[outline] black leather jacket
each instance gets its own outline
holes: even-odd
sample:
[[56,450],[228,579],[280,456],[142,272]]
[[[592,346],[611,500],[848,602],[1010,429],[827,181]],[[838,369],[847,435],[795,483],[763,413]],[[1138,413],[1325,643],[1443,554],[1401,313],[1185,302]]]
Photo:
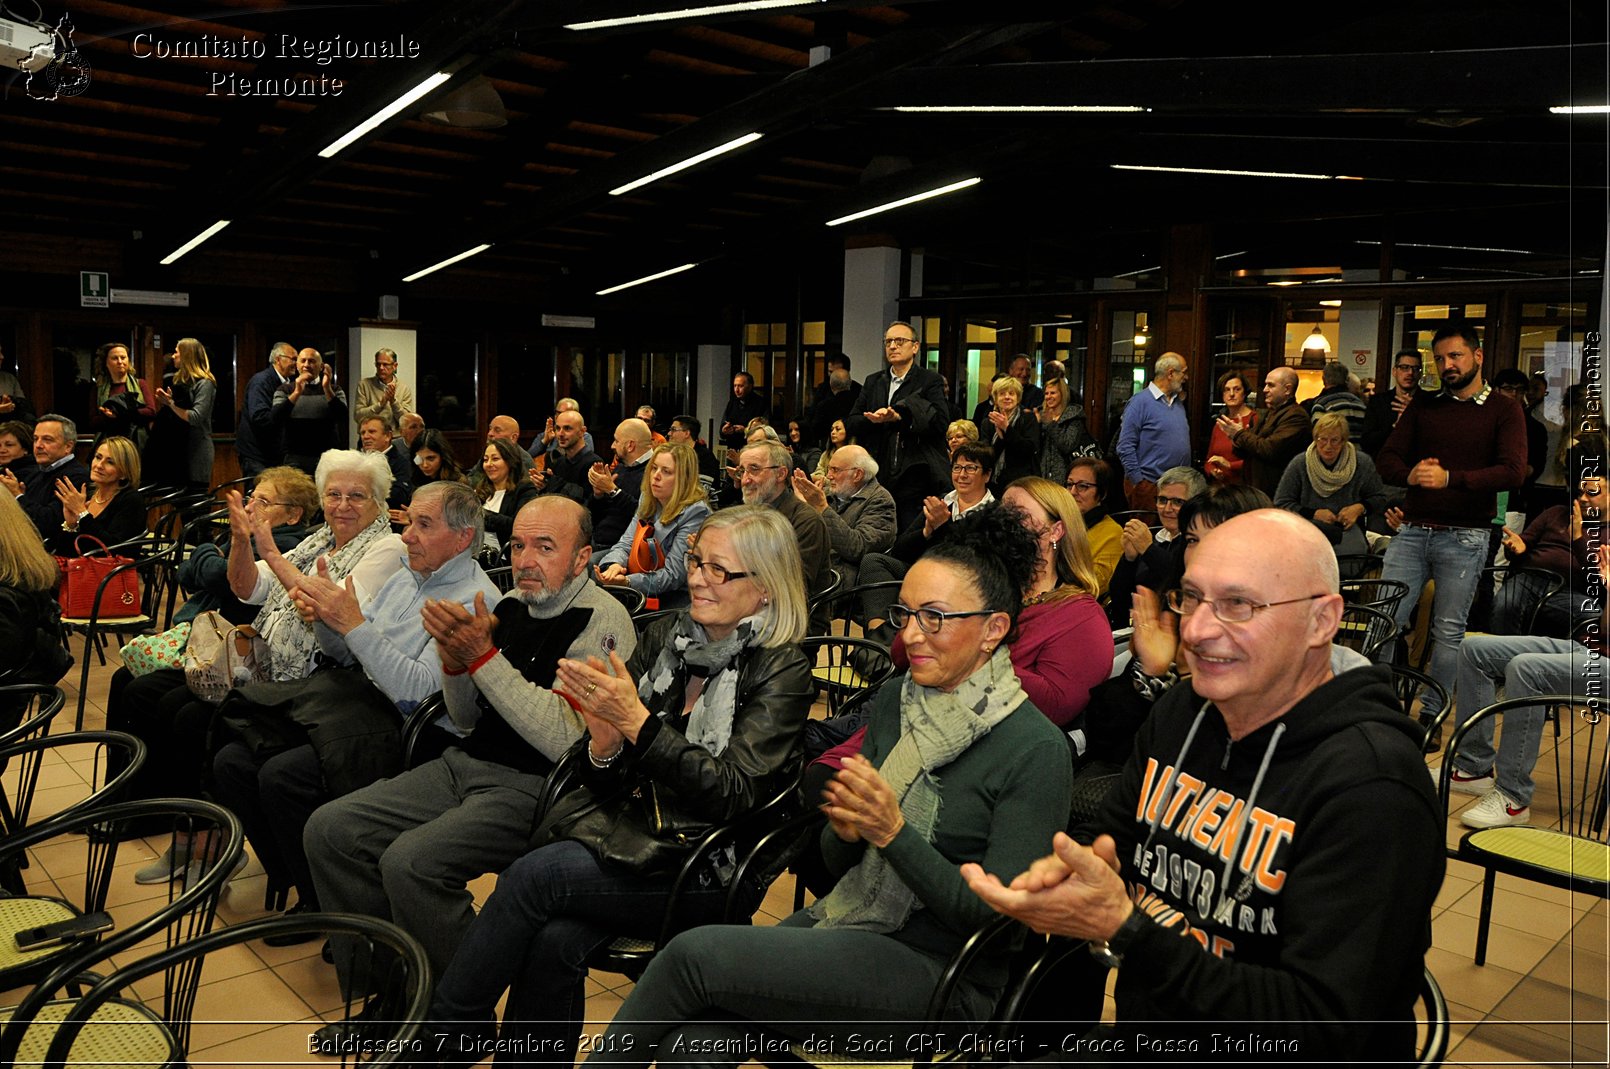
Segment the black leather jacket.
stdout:
[[[679,672],[660,709],[651,708],[651,719],[618,760],[606,769],[597,769],[585,758],[577,763],[582,779],[595,799],[614,798],[617,806],[638,806],[642,801],[621,787],[651,785],[666,828],[687,837],[756,809],[797,778],[802,755],[802,729],[816,694],[808,660],[796,645],[751,651],[739,672],[738,706],[728,747],[720,756],[712,756],[682,733],[687,718],[682,714],[687,673]],[[649,627],[628,666],[633,679],[640,679],[654,664],[677,618],[666,618]],[[616,823],[610,835],[620,836],[626,827]],[[648,832],[632,822],[633,831]],[[612,844],[617,851],[625,844]]]

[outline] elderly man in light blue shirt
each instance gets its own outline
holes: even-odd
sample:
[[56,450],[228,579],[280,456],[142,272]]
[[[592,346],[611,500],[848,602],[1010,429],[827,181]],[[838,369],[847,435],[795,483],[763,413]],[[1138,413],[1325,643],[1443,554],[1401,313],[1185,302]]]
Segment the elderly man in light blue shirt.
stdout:
[[[318,909],[302,841],[307,818],[323,803],[398,771],[398,748],[388,720],[393,711],[405,715],[443,686],[436,641],[423,628],[420,614],[426,600],[446,600],[472,608],[478,596],[495,601],[501,594],[473,557],[482,535],[481,505],[466,485],[436,482],[421,488],[409,505],[410,521],[401,538],[409,566],[393,572],[369,601],[362,603],[350,576],[343,585],[331,581],[321,558],[317,575],[300,578],[292,595],[304,617],[312,620],[325,666],[294,686],[274,683],[276,704],[286,707],[279,715],[306,730],[308,742],[274,756],[274,776],[265,775],[250,747],[239,741],[224,747],[213,761],[219,800],[239,815],[265,868],[294,885],[300,893],[296,911]],[[299,940],[295,937],[275,937],[277,946]]]
[[1157,476],[1171,468],[1191,465],[1191,455],[1188,420],[1181,392],[1188,371],[1185,357],[1169,351],[1158,358],[1151,383],[1129,401],[1124,411],[1116,452],[1124,469],[1124,488],[1130,509],[1150,510],[1155,507]]

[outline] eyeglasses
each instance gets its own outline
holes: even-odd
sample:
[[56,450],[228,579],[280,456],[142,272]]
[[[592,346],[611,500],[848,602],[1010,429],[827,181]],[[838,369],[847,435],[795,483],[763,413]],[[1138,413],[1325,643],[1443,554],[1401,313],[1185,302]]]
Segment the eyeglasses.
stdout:
[[916,344],[916,338],[901,338],[885,337],[882,342],[886,347],[909,344]]
[[288,506],[290,503],[282,501],[276,501],[255,493],[248,500],[260,506]]
[[769,470],[780,469],[782,465],[748,465],[738,469],[741,474],[745,476],[757,477],[763,472]]
[[1087,492],[1097,489],[1098,485],[1092,482],[1084,481],[1076,481],[1067,483],[1069,489],[1076,492]]
[[1182,617],[1192,616],[1200,606],[1207,605],[1219,621],[1226,623],[1248,623],[1258,611],[1282,605],[1310,601],[1327,595],[1322,593],[1296,598],[1264,603],[1258,603],[1244,597],[1234,596],[1216,599],[1206,599],[1196,592],[1183,589],[1175,589],[1168,592],[1166,599],[1169,608]]
[[1189,499],[1177,497],[1162,497],[1160,496],[1155,499],[1155,504],[1158,510],[1168,509],[1179,510]]
[[733,580],[749,578],[752,573],[746,572],[732,571],[721,565],[713,562],[706,562],[699,554],[689,551],[684,557],[689,570],[701,572],[707,582],[719,586]]
[[1421,366],[1417,364],[1412,365],[1403,363],[1394,365],[1394,370],[1399,371],[1411,371],[1418,372],[1421,370]]
[[826,470],[828,474],[844,474],[856,469],[847,466],[843,467],[829,465]]
[[993,615],[996,610],[983,610],[959,612],[947,612],[927,607],[916,609],[909,608],[898,602],[888,606],[886,610],[886,621],[898,630],[903,629],[909,620],[915,618],[919,628],[923,633],[932,635],[940,632],[946,620],[952,619]]
[[337,491],[327,491],[324,496],[325,507],[336,507],[344,502],[352,505],[360,507],[368,503],[371,499],[370,495],[362,493],[343,494]]
[[983,470],[980,464],[954,464],[951,469],[952,473],[967,474],[971,475],[980,473]]

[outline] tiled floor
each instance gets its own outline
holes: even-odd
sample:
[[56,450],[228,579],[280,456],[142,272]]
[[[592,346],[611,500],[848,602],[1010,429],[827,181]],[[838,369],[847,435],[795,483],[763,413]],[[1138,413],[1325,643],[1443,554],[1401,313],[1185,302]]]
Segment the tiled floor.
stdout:
[[[1501,876],[1498,881],[1487,965],[1478,968],[1472,962],[1480,895],[1480,869],[1453,861],[1433,912],[1433,945],[1426,959],[1448,999],[1454,1023],[1449,1065],[1606,1065],[1609,1049],[1610,917],[1606,902]],[[253,1065],[332,1064],[307,1052],[308,1032],[339,1003],[331,969],[319,960],[317,943],[275,950],[255,942],[209,959],[197,1004],[191,1061],[198,1065]],[[163,843],[134,841],[123,846],[108,909],[122,924],[143,915],[165,888],[135,885],[131,873],[159,851]],[[82,795],[89,772],[82,762],[53,758],[44,767],[35,812],[45,814]],[[224,895],[219,917],[228,924],[262,916],[263,876],[254,859]],[[633,985],[623,976],[595,971],[587,980],[589,1021],[608,1022]],[[82,870],[83,854],[69,848],[36,858],[40,872],[60,878]],[[92,668],[85,727],[104,725],[103,698],[110,669]],[[770,892],[758,922],[771,923],[790,912],[793,878],[787,877]],[[1539,818],[1553,805],[1551,738],[1545,738],[1536,803]],[[77,695],[74,688],[54,733],[70,731]],[[478,900],[491,890],[494,876],[477,881]],[[19,992],[0,992],[0,1004],[16,1001]],[[1456,843],[1460,828],[1451,821],[1448,841]],[[1460,808],[1475,801],[1456,795]]]

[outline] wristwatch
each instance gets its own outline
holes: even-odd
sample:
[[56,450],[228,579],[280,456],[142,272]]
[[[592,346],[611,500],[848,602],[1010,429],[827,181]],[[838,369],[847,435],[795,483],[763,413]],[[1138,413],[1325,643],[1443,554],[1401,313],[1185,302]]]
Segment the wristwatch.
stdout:
[[1146,914],[1136,907],[1108,940],[1094,940],[1088,943],[1089,952],[1097,961],[1111,969],[1117,969],[1121,967],[1123,956],[1127,949],[1150,922]]

